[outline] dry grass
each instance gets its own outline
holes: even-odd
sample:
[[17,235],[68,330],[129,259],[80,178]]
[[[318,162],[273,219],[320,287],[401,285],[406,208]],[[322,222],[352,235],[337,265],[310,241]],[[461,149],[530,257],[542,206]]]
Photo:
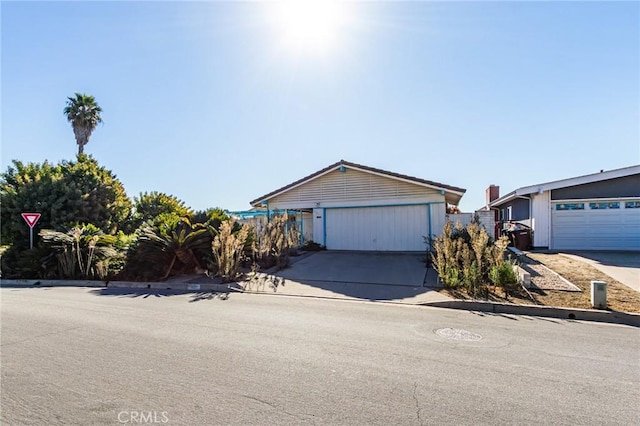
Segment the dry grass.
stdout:
[[[522,289],[518,294],[505,298],[501,290],[489,286],[490,292],[488,300],[499,302],[506,302],[520,304],[535,304],[550,306],[586,309],[591,309],[590,298],[590,281],[595,280],[607,281],[607,297],[608,309],[613,311],[633,313],[640,313],[640,293],[624,285],[586,263],[557,254],[528,253],[528,257],[543,264],[580,288],[581,292],[575,292],[548,290],[530,290],[533,301]],[[462,291],[443,289],[442,292],[452,297],[460,299],[469,299],[470,297]]]
[[546,291],[538,297],[540,302],[545,305],[560,306],[591,309],[590,300],[590,283],[593,279],[607,282],[607,303],[610,310],[623,312],[640,313],[640,293],[617,281],[588,264],[559,254],[546,254],[537,253],[526,255],[543,264],[580,288],[581,292]]

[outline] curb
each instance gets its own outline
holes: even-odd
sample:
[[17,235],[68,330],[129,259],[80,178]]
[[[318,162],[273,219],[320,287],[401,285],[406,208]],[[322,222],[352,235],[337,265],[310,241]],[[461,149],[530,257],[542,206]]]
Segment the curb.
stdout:
[[183,282],[143,282],[111,281],[107,282],[87,280],[88,281],[72,280],[67,281],[61,280],[0,280],[0,287],[27,288],[50,287],[85,287],[111,289],[113,288],[128,289],[143,289],[166,290],[197,291],[227,292],[234,291],[239,289],[235,283],[221,284],[212,283],[200,284],[195,284]]
[[501,314],[509,314],[535,316],[574,320],[581,320],[608,323],[619,324],[640,327],[640,314],[636,314],[592,309],[594,310],[588,310],[573,308],[554,307],[531,305],[520,305],[501,303],[478,301],[450,300],[452,301],[430,302],[421,305],[426,306]]
[[588,310],[573,308],[554,307],[531,305],[519,305],[504,303],[459,300],[439,301],[420,303],[404,303],[399,301],[389,302],[347,297],[327,297],[312,295],[291,294],[245,290],[236,283],[220,284],[192,284],[184,282],[137,282],[115,281],[106,282],[89,280],[85,281],[73,280],[66,281],[58,280],[0,280],[0,287],[27,288],[50,287],[78,287],[134,289],[173,290],[192,292],[225,292],[236,291],[251,294],[257,294],[278,295],[294,297],[305,297],[342,300],[375,302],[388,304],[392,303],[404,305],[454,309],[501,314],[523,315],[598,322],[618,324],[640,327],[640,314],[636,314],[601,310]]

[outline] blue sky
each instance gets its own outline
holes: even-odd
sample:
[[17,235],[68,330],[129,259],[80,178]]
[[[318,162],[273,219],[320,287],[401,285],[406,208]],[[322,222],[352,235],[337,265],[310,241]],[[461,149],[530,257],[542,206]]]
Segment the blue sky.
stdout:
[[80,91],[94,96],[103,109],[104,124],[98,126],[85,150],[119,177],[131,197],[152,190],[174,194],[196,210],[215,206],[235,210],[249,208],[249,201],[342,159],[468,189],[460,205],[467,212],[483,206],[486,186],[499,184],[503,194],[518,187],[640,163],[640,2],[349,2],[347,16],[332,34],[332,44],[320,49],[291,48],[272,14],[274,3],[199,2],[1,2],[2,41],[1,66],[1,163],[3,171],[12,160],[33,161],[73,159],[77,149],[72,130],[62,113],[67,96]]

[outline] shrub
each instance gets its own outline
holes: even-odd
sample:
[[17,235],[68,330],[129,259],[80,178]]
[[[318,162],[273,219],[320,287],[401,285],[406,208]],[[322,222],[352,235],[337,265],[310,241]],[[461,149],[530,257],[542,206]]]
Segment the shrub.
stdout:
[[509,259],[499,264],[490,266],[489,279],[493,284],[502,288],[506,297],[508,297],[510,292],[513,290],[514,286],[518,281],[518,277],[515,271],[516,262]]
[[136,233],[136,238],[128,252],[127,263],[122,276],[128,279],[143,279],[147,280],[158,279],[164,280],[173,273],[191,273],[204,270],[202,265],[208,263],[211,257],[211,246],[212,236],[210,228],[202,224],[193,224],[186,218],[177,218],[169,213],[164,223],[158,226],[146,222]]
[[473,221],[464,228],[459,222],[454,227],[448,220],[441,236],[431,239],[424,239],[432,245],[430,255],[433,264],[444,285],[451,288],[463,286],[471,295],[486,294],[486,287],[491,269],[500,267],[504,261],[504,251],[509,241],[504,237],[493,243],[484,227],[480,226],[477,221]]
[[94,278],[105,279],[109,273],[109,262],[119,254],[114,245],[117,237],[104,234],[100,229],[90,224],[76,226],[65,233],[51,230],[41,230],[40,235],[42,245],[51,252],[43,259],[43,265],[49,269],[56,269],[58,278],[79,278],[90,279]]
[[276,265],[280,268],[288,267],[290,254],[299,244],[300,233],[295,222],[290,222],[287,214],[272,217],[267,223],[257,225],[253,230],[254,239],[252,247],[252,251],[254,262],[264,267],[268,267]]
[[2,277],[13,279],[43,279],[56,278],[56,271],[47,269],[42,260],[50,253],[50,250],[39,245],[35,246],[31,249],[18,245],[12,245],[5,250],[2,255]]
[[249,225],[244,225],[236,232],[234,232],[235,222],[232,218],[221,223],[219,230],[212,243],[212,250],[215,260],[217,268],[217,274],[221,277],[223,282],[231,282],[236,280],[239,275],[239,270],[244,258],[244,248],[249,232]]

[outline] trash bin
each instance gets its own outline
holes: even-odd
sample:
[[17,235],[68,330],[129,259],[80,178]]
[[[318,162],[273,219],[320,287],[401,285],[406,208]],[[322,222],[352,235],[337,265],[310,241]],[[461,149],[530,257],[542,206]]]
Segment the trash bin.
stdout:
[[519,250],[528,250],[531,245],[531,229],[523,229],[516,231],[512,232],[514,246]]

